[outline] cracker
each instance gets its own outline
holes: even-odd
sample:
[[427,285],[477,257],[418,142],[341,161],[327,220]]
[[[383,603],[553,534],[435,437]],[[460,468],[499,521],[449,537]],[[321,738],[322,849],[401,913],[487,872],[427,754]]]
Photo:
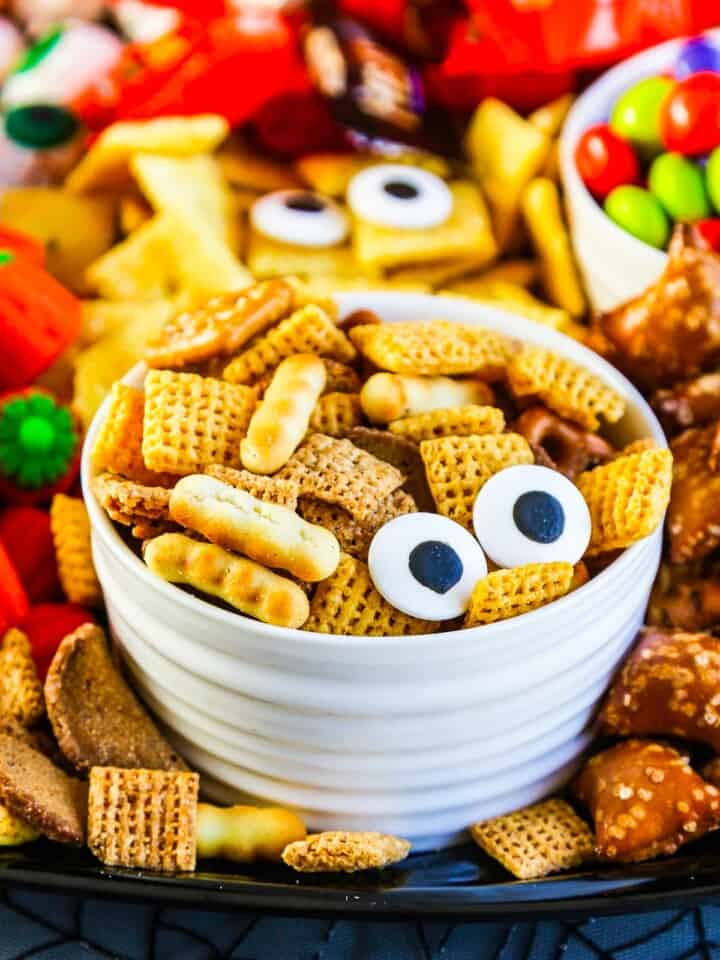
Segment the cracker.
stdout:
[[248,232],[246,259],[248,267],[254,276],[259,279],[287,276],[299,276],[312,282],[313,288],[316,292],[320,288],[314,285],[318,278],[331,277],[331,283],[322,286],[322,293],[333,293],[337,291],[338,283],[344,280],[351,281],[358,278],[358,265],[351,247],[347,245],[336,247],[308,247],[282,242],[265,236],[251,228]]
[[576,482],[589,507],[592,523],[591,539],[587,552],[590,556],[625,547],[651,534],[661,523],[669,501],[672,478],[672,453],[666,449],[653,449],[619,457],[611,462],[580,474]]
[[358,216],[354,217],[353,248],[357,262],[367,270],[391,269],[413,264],[461,260],[478,269],[493,260],[498,252],[487,207],[480,186],[468,180],[457,180],[448,184],[453,200],[452,210],[446,220],[439,225],[423,229],[398,229],[373,223]]
[[126,683],[113,659],[102,628],[88,622],[63,639],[52,661],[45,683],[48,716],[62,754],[77,771],[85,773],[95,765],[109,765],[128,768],[143,766],[161,770],[186,770],[184,762],[162,736],[149,715]]
[[167,533],[148,541],[144,546],[144,558],[148,567],[160,577],[170,582],[188,585],[203,593],[216,597],[243,613],[274,625],[292,628],[300,628],[308,617],[308,603],[306,595],[298,584],[250,560],[232,553],[214,544],[196,541],[181,533]]
[[533,563],[511,569],[503,569],[492,572],[476,583],[464,623],[465,627],[491,623],[521,615],[545,605],[568,593],[571,588],[574,574],[574,566],[565,562],[549,562],[545,563]]
[[180,311],[165,324],[156,340],[152,342],[145,360],[151,368],[181,368],[192,363],[198,363],[218,355],[229,355],[242,347],[253,337],[264,332],[288,312],[293,304],[293,287],[282,280],[273,280],[256,284],[240,293],[227,293],[212,297],[193,309]]
[[80,845],[84,842],[87,804],[87,788],[84,783],[69,776],[38,750],[30,745],[12,737],[0,735],[0,797],[4,806],[13,814],[49,838],[60,842]]
[[174,156],[185,156],[212,151],[227,135],[229,128],[226,120],[220,116],[211,114],[197,114],[192,116],[164,117],[140,121],[115,123],[105,129],[70,174],[65,186],[73,192],[126,187],[130,181],[129,160],[137,153],[153,153]]
[[377,530],[394,517],[417,511],[414,499],[403,490],[396,490],[379,508],[377,512],[365,523],[356,521],[350,514],[341,507],[308,497],[301,498],[300,511],[303,517],[310,522],[324,527],[334,533],[343,552],[366,562],[370,544]]
[[600,425],[600,416],[611,424],[621,419],[625,411],[625,399],[589,370],[543,347],[529,345],[524,347],[511,361],[508,371],[508,379],[513,392],[518,396],[536,396],[556,413],[580,424],[588,430],[595,431]]
[[373,514],[378,505],[403,483],[405,477],[397,469],[365,452],[346,439],[336,439],[320,434],[312,434],[301,446],[277,475],[282,478],[295,481],[301,494],[312,496],[323,501],[341,506],[357,519],[364,520]]
[[243,490],[260,500],[284,506],[291,510],[296,510],[298,501],[298,487],[293,481],[255,474],[248,471],[214,464],[205,468],[203,472],[209,476],[238,489]]
[[362,636],[394,636],[433,633],[439,624],[414,618],[397,610],[386,601],[374,587],[366,564],[344,553],[334,574],[319,584],[310,603],[310,614],[304,626],[305,630],[328,634]]
[[503,375],[514,351],[513,343],[501,334],[479,327],[436,320],[428,322],[408,322],[354,327],[349,333],[351,340],[364,356],[382,370],[411,375],[444,375],[473,373],[484,379],[497,379]]
[[6,807],[0,805],[0,847],[18,846],[38,839],[40,835],[39,831],[21,819],[12,814]]
[[173,483],[175,478],[169,474],[158,473],[147,468],[143,459],[142,451],[145,398],[143,391],[120,383],[115,383],[112,388],[109,407],[96,439],[91,455],[92,465],[96,472],[109,471],[146,486],[166,486]]
[[408,855],[411,845],[409,841],[394,836],[371,832],[326,831],[289,844],[282,853],[282,860],[294,870],[301,872],[339,872],[352,873],[369,869],[381,869],[404,860]]
[[146,467],[179,475],[195,472],[212,463],[234,466],[240,466],[240,441],[244,436],[256,403],[256,393],[250,388],[191,373],[151,370],[146,377],[142,451]]
[[225,380],[234,384],[248,384],[258,379],[286,358],[296,353],[311,353],[345,363],[352,362],[357,355],[353,345],[322,308],[312,305],[307,305],[294,312],[228,364],[223,375]]
[[385,430],[363,427],[356,427],[347,436],[355,445],[397,468],[406,478],[403,488],[411,495],[419,511],[434,512],[435,506],[427,481],[424,464],[417,444],[403,437],[395,435]]
[[104,473],[93,478],[92,485],[93,491],[99,502],[113,520],[126,526],[132,526],[149,522],[160,522],[169,520],[169,506],[170,491],[164,487],[147,486],[117,476],[111,473]]
[[155,215],[139,227],[123,241],[116,244],[90,264],[86,271],[87,283],[106,300],[152,300],[166,298],[173,294],[178,284],[177,270],[171,239],[174,226],[171,217],[164,215]]
[[513,433],[460,437],[445,437],[422,441],[420,450],[425,466],[428,483],[438,512],[471,530],[473,505],[479,491],[491,476],[508,467],[523,464],[533,464],[535,460],[531,448],[523,436]]
[[353,393],[332,392],[326,394],[319,399],[310,418],[309,427],[310,431],[320,433],[337,438],[346,437],[354,427],[361,425],[363,418],[359,394]]
[[0,714],[5,718],[10,718],[25,727],[31,727],[41,719],[45,713],[42,686],[38,677],[28,637],[18,629],[12,628],[4,636],[0,642]]
[[102,591],[94,569],[90,538],[90,523],[85,505],[81,499],[67,496],[63,494],[56,494],[53,498],[50,510],[51,525],[60,581],[65,595],[70,602],[90,606],[99,605],[102,601]]
[[464,436],[488,434],[499,434],[505,429],[505,418],[501,409],[490,406],[468,405],[459,407],[437,409],[396,420],[388,424],[389,431],[418,443],[422,441],[445,436]]
[[594,841],[592,831],[565,800],[552,798],[515,812],[472,825],[471,834],[474,840],[483,850],[517,878],[522,880],[539,879],[552,873],[576,867],[592,858],[594,850]]
[[95,766],[91,769],[88,805],[88,845],[96,857],[106,865],[132,867],[165,872],[193,871],[196,863],[196,831],[199,776],[195,773]]

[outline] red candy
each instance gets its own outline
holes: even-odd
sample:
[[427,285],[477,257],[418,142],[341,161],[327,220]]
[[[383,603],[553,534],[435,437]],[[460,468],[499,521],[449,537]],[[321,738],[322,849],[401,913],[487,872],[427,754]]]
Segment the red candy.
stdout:
[[720,74],[704,71],[692,75],[678,83],[662,105],[660,116],[660,130],[662,141],[667,150],[689,155],[698,155],[710,152],[720,144]]
[[94,616],[81,606],[67,603],[42,603],[32,607],[22,625],[22,629],[27,635],[30,641],[32,652],[40,676],[43,680],[52,659],[61,641],[81,625],[88,622],[94,622]]
[[586,130],[578,142],[575,153],[575,159],[578,170],[586,186],[596,197],[603,199],[614,189],[619,186],[637,183],[640,175],[638,161],[632,146],[619,136],[607,124],[599,124]]
[[31,506],[7,507],[0,515],[0,540],[6,549],[31,602],[35,603],[52,600],[58,597],[60,589],[53,540],[48,512]]
[[11,627],[16,626],[24,620],[28,612],[29,606],[28,598],[17,571],[5,547],[0,542],[0,637]]
[[711,248],[717,252],[720,252],[720,218],[711,218],[695,222],[695,227]]

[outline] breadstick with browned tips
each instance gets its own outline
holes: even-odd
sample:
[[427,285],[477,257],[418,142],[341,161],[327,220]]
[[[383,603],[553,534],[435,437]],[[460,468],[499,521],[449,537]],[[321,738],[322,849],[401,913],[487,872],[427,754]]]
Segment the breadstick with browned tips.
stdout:
[[444,376],[414,376],[381,372],[373,375],[365,383],[360,394],[361,406],[367,417],[374,423],[385,423],[434,409],[464,406],[471,404],[487,405],[493,402],[493,391],[487,383],[474,378],[454,379]]
[[307,431],[311,415],[326,383],[326,369],[322,359],[312,354],[298,354],[288,358],[279,364],[261,402],[251,418],[247,433],[240,446],[242,464],[248,470],[258,474],[272,474],[287,463]]

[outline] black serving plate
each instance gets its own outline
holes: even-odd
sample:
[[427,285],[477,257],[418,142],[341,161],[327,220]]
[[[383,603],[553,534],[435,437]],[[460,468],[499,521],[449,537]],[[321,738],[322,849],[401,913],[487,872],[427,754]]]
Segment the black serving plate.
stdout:
[[96,897],[116,897],[128,900],[183,903],[199,908],[229,910],[237,908],[312,915],[383,916],[522,917],[631,913],[720,899],[720,835],[712,835],[686,848],[686,854],[645,864],[594,868],[531,882],[518,882],[471,844],[436,853],[414,855],[396,868],[350,876],[330,875],[299,875],[282,866],[262,866],[239,872],[231,864],[206,861],[197,873],[173,876],[102,867],[88,852],[41,841],[23,848],[0,850],[0,884],[22,885]]

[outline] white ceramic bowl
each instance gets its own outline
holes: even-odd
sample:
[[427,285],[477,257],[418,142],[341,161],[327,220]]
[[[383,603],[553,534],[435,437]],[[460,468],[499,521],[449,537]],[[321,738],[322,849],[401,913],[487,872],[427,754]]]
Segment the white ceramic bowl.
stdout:
[[[568,115],[562,134],[560,149],[560,163],[574,248],[593,308],[600,311],[609,310],[639,294],[658,279],[665,266],[667,255],[632,236],[614,223],[588,191],[578,173],[574,159],[575,148],[584,131],[592,125],[608,121],[613,104],[619,95],[640,79],[667,71],[673,66],[684,40],[672,40],[645,51],[627,60],[605,73],[578,98]],[[720,39],[720,30],[712,30],[707,34]]]
[[[137,688],[189,761],[205,775],[211,793],[225,800],[250,796],[298,808],[312,828],[382,829],[406,835],[422,850],[454,841],[470,822],[533,802],[569,779],[588,740],[588,728],[597,702],[642,620],[661,549],[661,531],[632,547],[590,583],[550,606],[502,624],[418,637],[339,637],[271,627],[208,604],[155,577],[125,544],[92,495],[89,452],[107,409],[104,405],[89,430],[82,467],[97,572],[104,589],[110,623]],[[650,409],[628,381],[598,356],[548,328],[469,300],[383,292],[339,296],[343,313],[363,307],[377,311],[386,321],[443,319],[481,324],[551,348],[588,366],[627,399],[628,413],[612,432],[618,442],[649,435],[662,445],[665,438]],[[144,370],[135,368],[127,380],[140,385]]]

